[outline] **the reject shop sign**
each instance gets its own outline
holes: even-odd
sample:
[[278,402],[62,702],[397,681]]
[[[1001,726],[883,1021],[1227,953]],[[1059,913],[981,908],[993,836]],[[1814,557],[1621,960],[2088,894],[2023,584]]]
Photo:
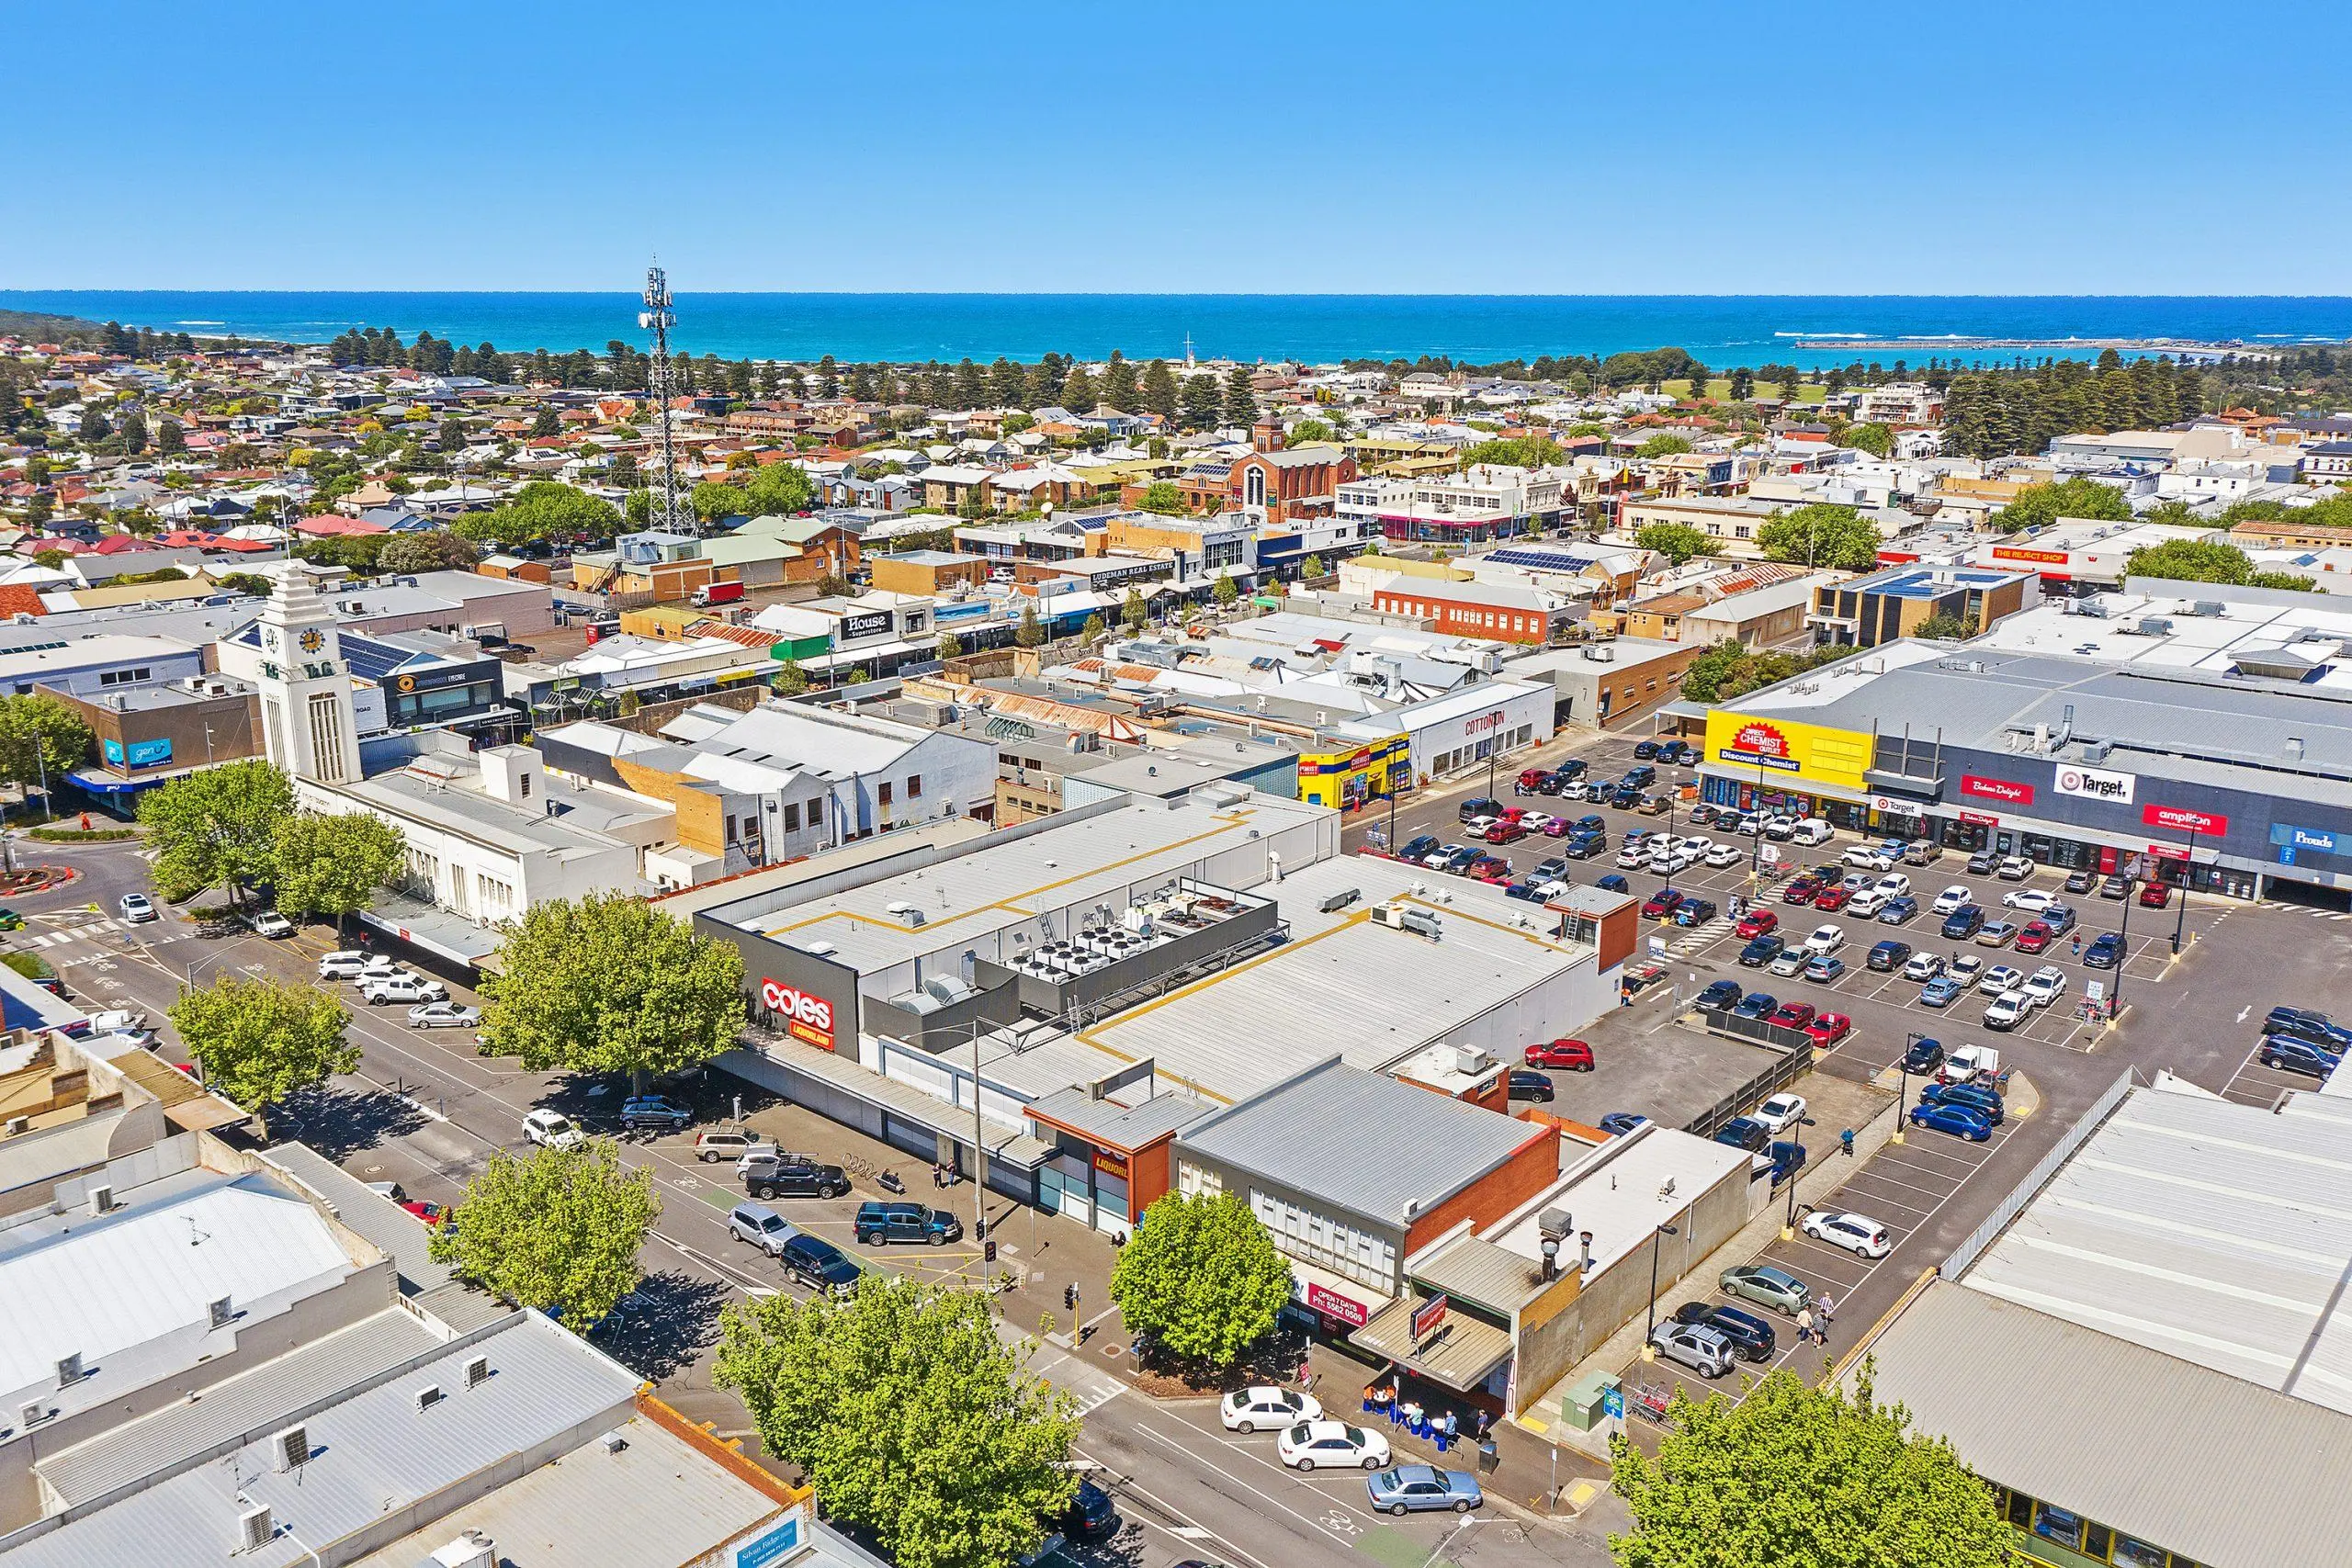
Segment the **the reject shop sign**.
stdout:
[[2154,804],[2143,806],[2142,815],[2143,823],[2151,827],[2182,832],[2216,835],[2227,834],[2229,821],[2227,816]]
[[1962,774],[1960,783],[1961,793],[1970,796],[2014,805],[2030,805],[2034,800],[2033,785],[2020,782],[1967,774]]
[[2132,804],[2136,775],[2082,767],[2062,765],[2056,770],[2054,786],[2059,794],[2119,804]]
[[772,978],[763,978],[759,994],[763,1007],[784,1019],[786,1032],[797,1038],[829,1051],[834,1048],[832,1005],[826,1000]]

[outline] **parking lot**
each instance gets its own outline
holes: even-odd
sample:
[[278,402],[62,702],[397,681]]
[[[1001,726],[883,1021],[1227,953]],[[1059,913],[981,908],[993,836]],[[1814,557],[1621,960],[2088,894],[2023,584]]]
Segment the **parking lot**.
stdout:
[[1627,1014],[1601,1019],[1585,1036],[1595,1046],[1592,1070],[1548,1070],[1545,1075],[1555,1086],[1555,1099],[1543,1108],[1555,1115],[1595,1128],[1609,1112],[1627,1111],[1679,1128],[1706,1111],[1725,1094],[1774,1066],[1779,1054],[1768,1048],[1677,1026],[1678,1011],[1661,991],[1666,1006],[1655,1007],[1645,1001]]

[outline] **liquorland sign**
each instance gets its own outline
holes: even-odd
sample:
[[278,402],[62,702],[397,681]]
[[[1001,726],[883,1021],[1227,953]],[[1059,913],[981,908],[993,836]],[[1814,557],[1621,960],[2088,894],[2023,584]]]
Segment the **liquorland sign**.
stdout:
[[759,994],[763,1006],[782,1019],[786,1031],[795,1037],[829,1051],[834,1048],[832,1005],[825,999],[770,977],[762,980]]

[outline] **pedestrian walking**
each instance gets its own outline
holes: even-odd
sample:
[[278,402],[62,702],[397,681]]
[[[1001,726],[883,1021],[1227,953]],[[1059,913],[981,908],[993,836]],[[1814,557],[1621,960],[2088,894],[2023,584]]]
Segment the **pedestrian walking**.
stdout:
[[1818,1308],[1820,1323],[1825,1326],[1834,1321],[1835,1301],[1831,1295],[1826,1292],[1815,1299],[1814,1305]]
[[2072,936],[2070,945],[2071,951],[2074,955],[2079,957],[2083,945],[2081,934],[2077,932]]
[[1798,1337],[1801,1342],[1810,1343],[1814,1337],[1814,1316],[1809,1307],[1801,1308],[1796,1319]]
[[1851,1129],[1843,1129],[1840,1134],[1841,1145],[1844,1155],[1849,1158],[1853,1156],[1855,1134]]
[[1475,1429],[1475,1438],[1483,1443],[1491,1427],[1493,1418],[1490,1412],[1481,1409],[1476,1416]]
[[1302,1392],[1311,1390],[1314,1382],[1315,1374],[1311,1359],[1303,1352],[1298,1373],[1298,1382]]

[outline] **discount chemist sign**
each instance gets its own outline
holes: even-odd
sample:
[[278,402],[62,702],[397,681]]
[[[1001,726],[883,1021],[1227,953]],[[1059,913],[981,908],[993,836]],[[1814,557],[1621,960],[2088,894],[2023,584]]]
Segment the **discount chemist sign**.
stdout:
[[1717,710],[1709,714],[1705,752],[1710,761],[1742,770],[1759,770],[1776,783],[1804,782],[1859,792],[1865,790],[1864,776],[1872,761],[1873,740],[1868,734],[1783,718]]

